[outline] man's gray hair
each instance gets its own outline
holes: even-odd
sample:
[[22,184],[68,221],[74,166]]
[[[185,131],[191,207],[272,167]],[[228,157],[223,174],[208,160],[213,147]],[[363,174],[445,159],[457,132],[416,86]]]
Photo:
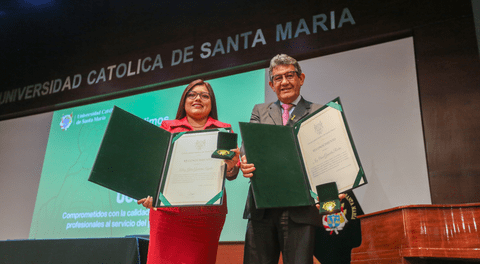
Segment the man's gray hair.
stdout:
[[272,73],[274,68],[279,65],[294,65],[297,76],[301,77],[299,76],[303,73],[302,72],[301,68],[297,61],[297,60],[292,57],[285,54],[278,54],[272,58],[270,62],[269,73],[270,81],[273,78]]

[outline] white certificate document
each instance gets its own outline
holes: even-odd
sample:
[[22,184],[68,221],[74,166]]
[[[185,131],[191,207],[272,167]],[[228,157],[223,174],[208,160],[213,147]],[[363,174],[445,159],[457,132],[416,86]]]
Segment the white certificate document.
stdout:
[[[165,182],[163,195],[171,206],[194,205],[205,205],[223,190],[224,174],[224,168],[225,164],[224,160],[211,158],[211,154],[217,149],[217,144],[218,130],[209,132],[187,133],[180,136],[174,143]],[[219,205],[222,199],[218,199],[213,204]]]
[[[333,107],[327,107],[301,123],[297,136],[308,179],[313,192],[316,193],[316,186],[322,184],[336,181],[339,193],[352,188],[360,169],[357,162],[353,148],[350,142],[347,130],[341,112]],[[365,183],[362,177],[360,184]]]

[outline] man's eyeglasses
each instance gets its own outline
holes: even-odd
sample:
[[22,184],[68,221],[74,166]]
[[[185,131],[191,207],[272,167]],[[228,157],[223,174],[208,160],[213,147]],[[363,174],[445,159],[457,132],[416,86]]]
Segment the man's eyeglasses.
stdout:
[[201,99],[201,100],[205,100],[205,101],[210,99],[210,97],[209,93],[204,92],[200,92],[200,93],[193,91],[191,91],[187,93],[187,98],[193,100],[195,100],[199,94]]
[[285,76],[285,77],[288,81],[292,81],[297,73],[296,71],[290,71],[284,74],[273,75],[272,77],[272,81],[275,83],[279,83],[283,81],[283,76]]

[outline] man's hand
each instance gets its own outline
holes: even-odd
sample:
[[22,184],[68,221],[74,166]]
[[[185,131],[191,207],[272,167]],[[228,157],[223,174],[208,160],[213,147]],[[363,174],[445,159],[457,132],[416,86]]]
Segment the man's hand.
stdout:
[[247,159],[245,155],[241,157],[241,169],[244,177],[249,178],[251,178],[253,175],[253,171],[255,171],[256,167],[255,169],[254,164],[251,164],[247,163]]

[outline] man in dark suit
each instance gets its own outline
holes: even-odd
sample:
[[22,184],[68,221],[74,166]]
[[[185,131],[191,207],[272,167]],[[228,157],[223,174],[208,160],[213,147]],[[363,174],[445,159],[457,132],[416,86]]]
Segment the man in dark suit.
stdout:
[[[305,206],[282,208],[256,209],[254,198],[250,187],[244,214],[244,218],[248,219],[244,255],[244,264],[277,264],[281,251],[284,264],[306,264],[313,263],[313,253],[316,227],[321,225],[321,218],[315,206]],[[278,101],[256,105],[252,112],[250,122],[277,125],[291,125],[318,109],[322,106],[306,101],[300,94],[300,90],[305,80],[305,76],[296,60],[288,55],[282,54],[274,57],[271,61],[269,69],[270,78],[269,85],[277,95]],[[242,156],[241,167],[244,177],[262,177],[262,175],[254,175],[255,165],[247,162],[247,156]]]

